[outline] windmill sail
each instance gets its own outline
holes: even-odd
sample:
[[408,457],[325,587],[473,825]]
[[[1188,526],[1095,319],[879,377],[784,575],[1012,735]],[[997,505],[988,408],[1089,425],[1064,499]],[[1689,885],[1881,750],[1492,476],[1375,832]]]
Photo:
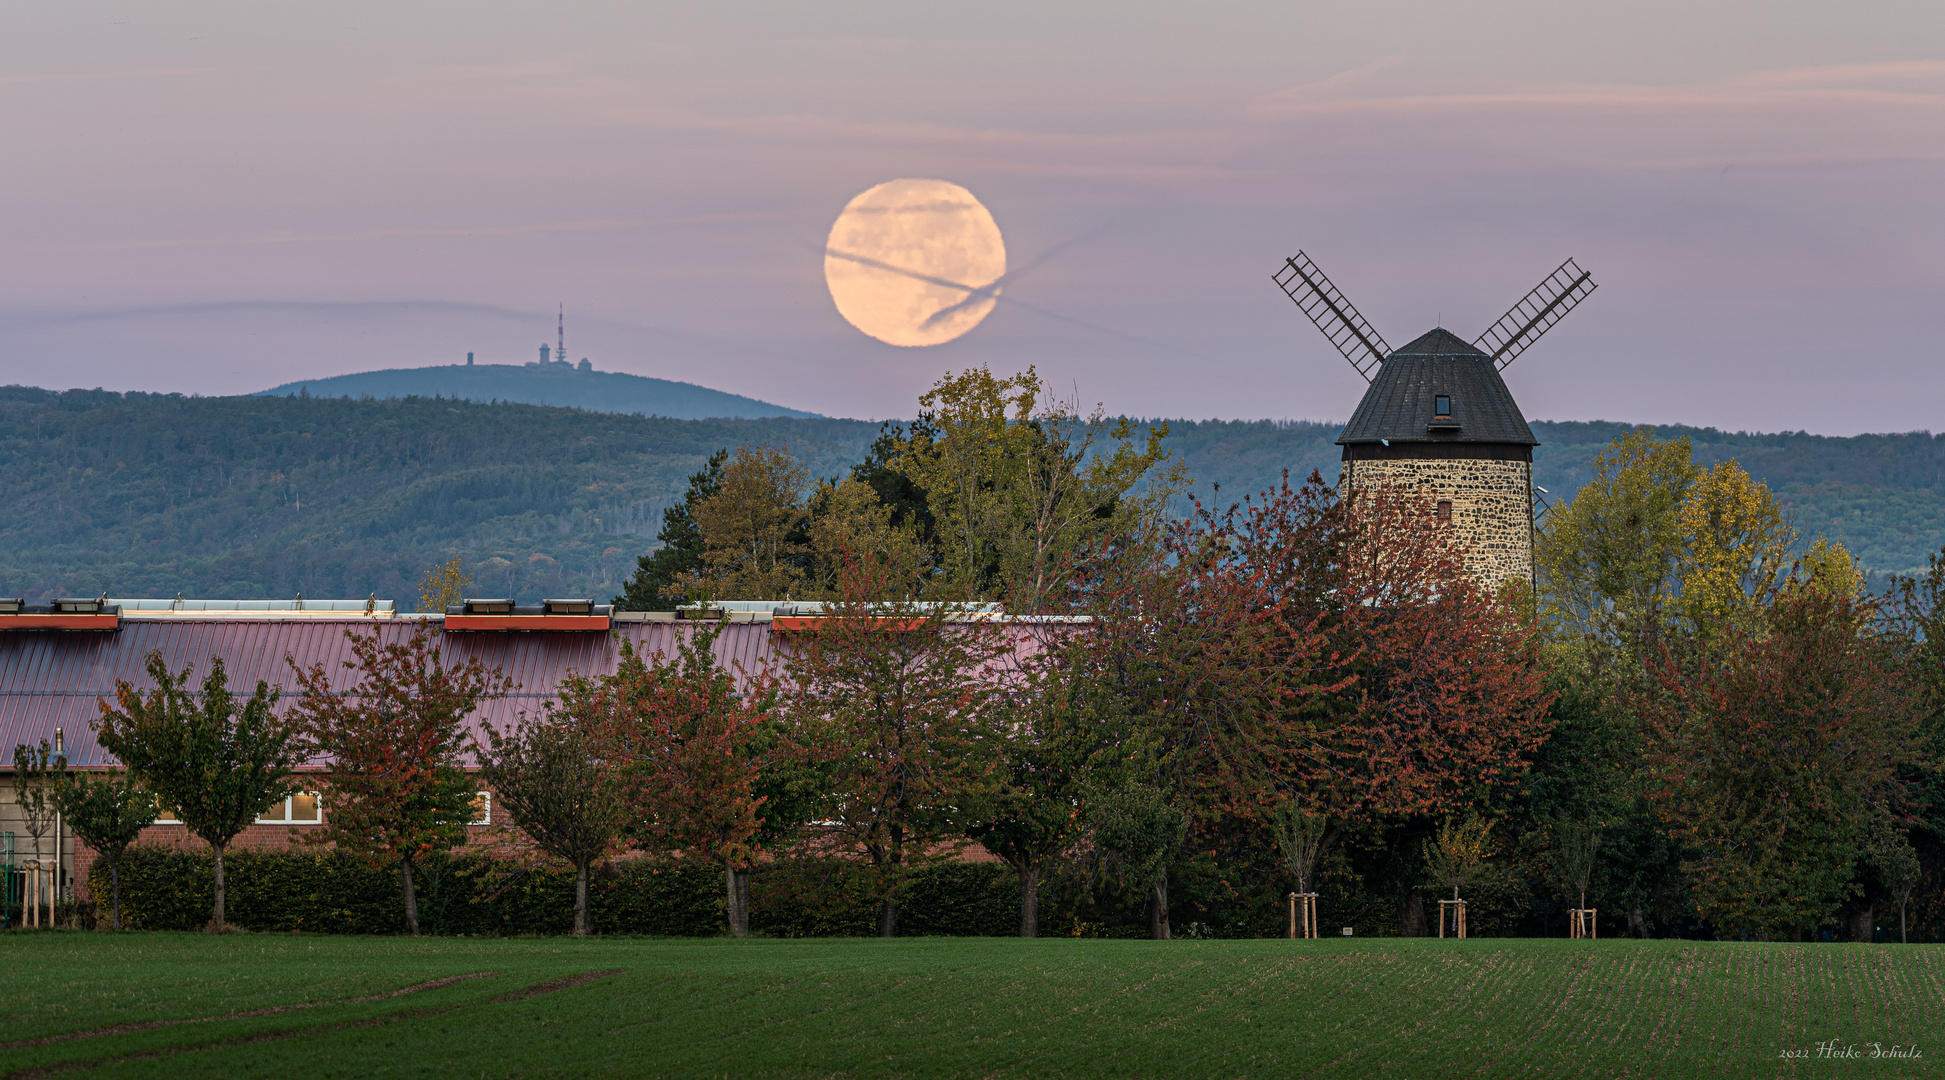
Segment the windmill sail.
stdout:
[[1366,321],[1322,272],[1302,251],[1286,261],[1286,265],[1274,275],[1274,280],[1368,382],[1391,349],[1373,327]]
[[1492,357],[1498,369],[1502,370],[1596,288],[1589,273],[1580,269],[1573,259],[1569,259],[1537,286],[1477,339],[1473,344]]

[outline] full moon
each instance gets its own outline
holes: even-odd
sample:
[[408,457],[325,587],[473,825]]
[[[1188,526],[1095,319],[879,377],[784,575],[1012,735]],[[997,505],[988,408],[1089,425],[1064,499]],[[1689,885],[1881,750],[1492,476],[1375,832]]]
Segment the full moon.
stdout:
[[976,327],[994,307],[1006,266],[1003,240],[991,214],[968,190],[956,184],[934,179],[896,179],[878,185],[851,199],[833,225],[826,248],[825,271],[829,291],[840,314],[861,332],[895,346],[930,346],[952,341]]

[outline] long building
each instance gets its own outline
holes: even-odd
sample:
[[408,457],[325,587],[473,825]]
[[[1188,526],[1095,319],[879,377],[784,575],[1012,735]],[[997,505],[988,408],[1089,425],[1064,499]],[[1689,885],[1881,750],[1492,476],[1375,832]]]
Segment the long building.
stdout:
[[[30,859],[54,863],[63,888],[84,892],[92,854],[62,826],[42,838],[38,855],[14,800],[12,750],[16,744],[56,744],[72,769],[103,769],[118,764],[96,742],[93,726],[104,702],[113,703],[118,683],[152,689],[146,658],[156,652],[172,672],[191,667],[198,683],[213,657],[222,657],[232,693],[249,695],[259,680],[288,691],[296,686],[293,668],[323,664],[340,690],[356,682],[347,635],[376,632],[385,642],[403,642],[424,624],[437,627],[444,662],[459,665],[475,657],[513,679],[513,693],[485,703],[467,722],[475,735],[486,722],[502,728],[546,709],[564,678],[574,673],[597,676],[614,672],[624,641],[642,655],[674,654],[679,640],[697,627],[668,613],[613,612],[581,600],[518,608],[505,601],[467,602],[439,615],[400,615],[389,601],[190,601],[105,599],[65,601],[38,607],[0,601],[0,786],[0,859],[13,866]],[[776,663],[778,634],[803,625],[804,616],[769,604],[732,604],[713,649],[718,663],[733,672],[756,673]],[[268,812],[235,841],[239,847],[282,847],[329,815],[329,797],[320,799],[329,763],[315,760],[306,769],[319,780],[315,787]],[[201,847],[178,823],[160,822],[144,832],[143,842]],[[508,824],[484,792],[472,832],[482,841],[490,826]]]

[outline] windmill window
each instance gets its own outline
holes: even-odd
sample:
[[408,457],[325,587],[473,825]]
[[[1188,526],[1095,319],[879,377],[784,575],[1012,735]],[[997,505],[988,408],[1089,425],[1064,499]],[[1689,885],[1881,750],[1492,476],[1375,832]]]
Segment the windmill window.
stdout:
[[1438,522],[1450,522],[1452,515],[1452,502],[1449,500],[1439,500],[1436,505],[1436,514]]
[[1451,415],[1451,397],[1448,395],[1437,395],[1435,398],[1435,414],[1440,417],[1447,417]]

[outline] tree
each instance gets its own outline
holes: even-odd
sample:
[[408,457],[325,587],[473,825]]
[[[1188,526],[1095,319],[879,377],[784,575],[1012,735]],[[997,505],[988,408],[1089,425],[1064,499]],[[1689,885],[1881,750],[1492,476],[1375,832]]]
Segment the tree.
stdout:
[[17,743],[14,752],[14,794],[24,827],[32,839],[36,867],[40,867],[42,839],[55,824],[58,805],[55,795],[66,774],[66,762],[64,757],[53,752],[48,741],[43,738],[36,747]]
[[[1680,521],[1685,549],[1678,570],[1681,586],[1678,610],[1693,632],[1704,639],[1713,635],[1725,624],[1757,620],[1763,602],[1773,593],[1780,576],[1788,569],[1788,550],[1796,538],[1767,486],[1753,479],[1733,461],[1720,462],[1698,477],[1682,502]],[[1827,557],[1819,557],[1819,566],[1829,562]]]
[[1917,695],[1904,677],[1886,639],[1872,632],[1875,604],[1824,588],[1774,591],[1760,625],[1725,624],[1706,645],[1691,634],[1665,641],[1648,669],[1655,682],[1634,698],[1649,735],[1650,797],[1670,832],[1693,852],[1682,867],[1702,916],[1724,937],[1745,933],[1762,940],[1811,931],[1829,921],[1852,890],[1852,870],[1867,845],[1870,822],[1894,803],[1899,767],[1913,761],[1919,714]]
[[571,863],[576,873],[574,935],[587,936],[592,932],[588,895],[590,865],[612,854],[628,820],[628,807],[614,763],[602,755],[598,736],[572,708],[553,708],[542,719],[529,719],[504,733],[485,723],[486,743],[475,746],[480,777],[513,821],[542,851]]
[[1873,838],[1870,858],[1886,888],[1897,901],[1900,913],[1899,926],[1901,943],[1908,944],[1907,909],[1911,894],[1923,880],[1924,872],[1918,855],[1901,830],[1882,827]]
[[1586,896],[1597,866],[1603,833],[1598,822],[1567,819],[1556,822],[1553,829],[1554,844],[1546,853],[1548,866],[1558,884],[1578,899],[1577,908],[1587,908]]
[[424,855],[463,844],[478,792],[461,765],[470,741],[465,721],[481,702],[507,694],[513,683],[503,672],[487,669],[477,656],[458,666],[446,666],[428,628],[420,625],[406,642],[385,642],[379,630],[345,633],[353,656],[341,665],[358,673],[358,681],[346,690],[334,690],[332,675],[321,662],[306,670],[287,657],[302,693],[290,717],[307,734],[315,750],[330,760],[329,810],[323,828],[306,834],[305,840],[363,854],[374,867],[399,867],[407,934],[420,932],[412,864]]
[[1151,935],[1154,940],[1171,940],[1167,871],[1179,855],[1188,836],[1190,815],[1171,805],[1161,791],[1146,784],[1130,784],[1097,797],[1090,806],[1088,822],[1091,838],[1107,869],[1124,882],[1148,893]]
[[98,740],[194,834],[210,844],[214,854],[214,898],[210,930],[225,931],[224,853],[230,842],[268,808],[294,792],[291,776],[308,755],[298,727],[274,712],[280,693],[261,680],[241,707],[231,693],[222,659],[213,656],[199,693],[189,689],[190,666],[172,675],[158,651],[149,653],[146,667],[155,687],[145,695],[123,680],[116,681],[117,709],[102,701],[96,727]]
[[419,610],[423,612],[444,612],[448,606],[462,601],[471,582],[463,568],[461,559],[456,557],[432,569],[420,583]]
[[873,868],[882,937],[896,936],[897,909],[911,866],[945,857],[968,826],[982,819],[980,805],[993,785],[995,668],[1008,645],[990,622],[958,619],[963,609],[945,603],[921,607],[909,601],[871,601],[891,590],[883,565],[860,559],[847,568],[840,583],[842,594],[810,628],[791,631],[783,644],[784,690],[794,744],[815,749],[829,776],[820,816],[836,839],[865,853]]
[[1121,714],[1111,694],[1080,665],[1072,641],[1035,642],[1019,676],[1001,699],[996,743],[997,786],[989,802],[989,816],[968,829],[968,835],[1013,869],[1021,888],[1020,937],[1037,937],[1039,922],[1039,888],[1044,875],[1072,848],[1085,831],[1089,790],[1098,778],[1097,757],[1114,744]]
[[754,598],[790,598],[803,579],[807,537],[803,533],[809,515],[802,498],[810,476],[786,448],[748,445],[738,447],[722,470],[718,490],[698,503],[693,514],[704,538],[703,567],[678,577],[678,581],[691,596]]
[[1309,811],[1294,799],[1286,799],[1275,804],[1270,817],[1270,823],[1286,868],[1295,879],[1298,893],[1305,894],[1314,891],[1316,866],[1330,839],[1330,817]]
[[944,377],[921,399],[922,417],[899,448],[898,467],[924,493],[948,579],[967,595],[1004,596],[1016,611],[1038,611],[1063,595],[1075,554],[1094,539],[1159,513],[1187,479],[1162,446],[1167,424],[1153,426],[1138,446],[1133,423],[1125,418],[1110,423],[1100,406],[1090,416],[1079,413],[1078,403],[1053,397],[1033,369],[1003,379],[980,367]]
[[1678,580],[1677,570],[1684,556],[1683,507],[1702,470],[1694,463],[1687,437],[1657,442],[1652,427],[1632,428],[1593,460],[1593,476],[1568,503],[1549,512],[1535,548],[1535,566],[1542,610],[1551,620],[1577,638],[1634,649],[1654,635]]
[[683,575],[698,573],[704,566],[704,538],[695,514],[700,503],[717,493],[728,452],[725,448],[709,456],[705,468],[690,477],[687,492],[681,502],[664,510],[664,521],[658,536],[659,545],[653,552],[639,557],[637,571],[613,602],[619,610],[666,610],[665,604],[683,597],[684,593],[679,583]]
[[673,656],[642,657],[625,641],[615,674],[599,680],[576,679],[562,688],[563,711],[598,725],[605,752],[626,774],[634,830],[642,843],[654,850],[708,859],[725,869],[728,924],[735,937],[747,937],[749,926],[749,875],[761,855],[766,804],[764,776],[779,751],[770,717],[773,697],[767,676],[748,677],[747,685],[739,686],[737,675],[715,663],[713,647],[722,629],[692,629]]
[[878,561],[893,569],[894,579],[907,589],[924,590],[936,557],[913,524],[899,522],[896,510],[885,503],[871,485],[852,476],[839,481],[820,483],[810,499],[808,524],[810,571],[802,586],[807,597],[832,597],[840,595],[839,580],[849,562],[862,558]]
[[158,808],[153,793],[135,782],[127,772],[92,778],[84,774],[71,774],[55,789],[54,798],[68,826],[107,863],[111,877],[111,928],[121,930],[119,906],[119,863],[127,849],[158,817]]
[[1473,812],[1456,824],[1449,819],[1440,825],[1433,838],[1423,843],[1423,855],[1428,874],[1433,881],[1451,889],[1453,900],[1461,900],[1461,891],[1466,884],[1476,879],[1495,851],[1496,841],[1491,835],[1492,822]]

